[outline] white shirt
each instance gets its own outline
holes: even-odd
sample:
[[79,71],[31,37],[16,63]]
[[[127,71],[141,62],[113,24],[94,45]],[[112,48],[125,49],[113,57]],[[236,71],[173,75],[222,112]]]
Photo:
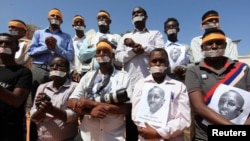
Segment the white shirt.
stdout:
[[72,39],[74,50],[74,54],[75,54],[73,62],[71,62],[71,68],[76,70],[78,73],[82,73],[84,71],[83,68],[83,64],[79,57],[79,50],[83,43],[86,37],[84,36],[81,38],[80,38],[75,35]]
[[[149,54],[153,49],[158,48],[162,48],[164,47],[164,43],[163,36],[160,32],[156,30],[151,30],[145,29],[142,31],[135,30],[130,33],[128,33],[124,34],[120,41],[119,41],[115,56],[116,57],[116,61],[120,62],[124,65],[124,69],[128,72],[131,78],[132,85],[134,85],[139,79],[144,78],[148,75],[149,75],[148,65],[149,59]],[[133,52],[131,47],[125,46],[124,43],[125,38],[131,38],[137,43],[141,44],[144,49],[144,53],[139,55],[137,55]]]
[[[98,118],[94,118],[89,115],[85,115],[81,124],[79,127],[81,131],[81,136],[84,141],[118,141],[125,140],[124,135],[123,137],[125,130],[125,115],[112,114],[108,114],[105,118],[101,119]],[[124,71],[122,71],[114,70],[114,71],[110,78],[110,92],[114,92],[119,89],[122,88],[127,88],[128,95],[132,93],[132,89],[131,88],[128,74]],[[89,87],[89,84],[93,77],[95,73],[95,69],[94,71],[90,71],[88,72],[83,76],[75,90],[70,97],[70,98],[74,98],[78,99],[81,97],[87,97],[86,89]]]

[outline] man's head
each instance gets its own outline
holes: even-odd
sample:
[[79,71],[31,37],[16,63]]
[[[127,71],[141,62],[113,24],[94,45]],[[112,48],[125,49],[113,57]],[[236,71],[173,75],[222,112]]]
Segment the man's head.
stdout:
[[79,30],[83,31],[86,27],[85,21],[83,17],[80,15],[75,15],[72,20],[72,26],[75,30]]
[[100,10],[97,15],[97,21],[99,29],[99,30],[101,33],[105,33],[109,31],[109,26],[111,23],[112,22],[110,14],[106,11],[104,10]]
[[100,66],[101,67],[106,67],[104,66],[109,67],[107,66],[112,65],[112,60],[114,57],[114,52],[112,46],[112,44],[107,40],[100,40],[96,45],[96,59]]
[[205,57],[206,58],[214,59],[221,58],[224,54],[227,43],[226,42],[226,38],[225,34],[222,30],[213,28],[213,29],[206,30],[204,34],[203,34],[201,47]]
[[0,33],[0,57],[2,60],[5,59],[14,59],[15,54],[19,49],[19,45],[18,47],[19,42],[18,42],[17,38],[16,38],[12,35],[8,33]]
[[167,67],[169,66],[168,55],[165,49],[163,48],[155,48],[154,51],[153,49],[149,55],[149,65],[150,71],[154,77],[155,78],[163,78],[161,77],[165,78]]
[[55,8],[51,9],[48,13],[48,20],[51,26],[56,27],[60,27],[60,26],[63,22],[63,17],[62,13],[59,9]]
[[145,23],[148,17],[147,14],[146,10],[141,7],[137,6],[139,7],[135,7],[132,12],[132,20],[133,24],[137,27],[137,26],[144,25],[145,27]]
[[172,36],[177,37],[177,33],[180,31],[179,27],[179,23],[177,19],[172,17],[170,18],[168,18],[164,23],[164,30],[165,34],[169,37]]
[[69,62],[66,58],[58,56],[56,57],[51,61],[50,66],[50,78],[53,80],[60,80],[65,79],[70,76],[69,75],[70,66]]
[[23,21],[16,19],[12,19],[14,20],[10,20],[8,24],[9,33],[14,36],[18,39],[19,39],[27,35],[28,31],[27,31],[28,29],[26,25]]
[[207,12],[203,14],[202,19],[201,28],[206,30],[209,29],[214,28],[218,28],[219,30],[220,26],[219,21],[220,18],[218,12],[214,10],[211,10],[207,11]]
[[165,101],[165,93],[163,89],[157,86],[155,86],[149,90],[147,99],[151,114],[153,114],[159,110],[163,105]]
[[175,62],[176,62],[181,54],[181,49],[179,48],[174,48],[170,50],[170,58]]
[[243,110],[244,100],[242,96],[238,92],[233,90],[229,90],[221,95],[219,99],[218,105],[219,111],[220,114],[229,120],[231,120],[237,117]]

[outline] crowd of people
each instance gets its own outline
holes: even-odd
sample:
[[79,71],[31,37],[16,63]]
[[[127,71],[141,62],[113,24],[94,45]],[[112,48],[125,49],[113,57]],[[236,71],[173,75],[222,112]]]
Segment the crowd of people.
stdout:
[[[61,28],[63,21],[63,12],[56,8],[52,8],[48,13],[48,28],[36,30],[33,35],[31,40],[27,39],[28,28],[24,22],[18,19],[11,19],[8,24],[9,33],[0,33],[0,126],[0,141],[6,141],[145,141],[207,141],[207,126],[201,121],[206,120],[213,124],[230,125],[235,124],[225,115],[207,106],[215,90],[220,84],[224,84],[245,90],[250,92],[250,75],[248,65],[238,61],[238,54],[237,47],[220,27],[220,17],[218,12],[214,10],[206,11],[201,18],[201,28],[204,29],[204,35],[192,38],[190,45],[179,42],[178,35],[180,28],[180,23],[175,17],[168,17],[164,23],[164,36],[159,30],[151,30],[147,25],[147,11],[139,6],[132,9],[131,16],[134,27],[131,31],[122,35],[111,33],[111,26],[112,21],[110,13],[105,10],[99,10],[96,17],[98,31],[90,35],[85,34],[86,20],[83,15],[75,15],[72,19],[72,27],[76,34],[72,37]],[[246,118],[245,124],[250,124],[250,118]],[[167,41],[164,41],[163,36],[167,37]]]

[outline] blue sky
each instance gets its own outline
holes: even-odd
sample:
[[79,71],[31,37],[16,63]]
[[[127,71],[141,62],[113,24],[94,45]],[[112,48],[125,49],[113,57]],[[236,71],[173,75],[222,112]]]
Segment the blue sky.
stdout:
[[131,11],[136,6],[141,6],[147,10],[148,16],[147,27],[150,29],[155,29],[160,31],[164,34],[164,39],[166,42],[166,36],[163,32],[163,24],[166,19],[170,17],[174,17],[178,19],[180,23],[179,41],[182,43],[190,44],[191,39],[196,36],[201,35],[204,31],[200,29],[201,17],[204,12],[213,9],[219,12],[221,19],[220,18],[221,29],[223,29],[227,36],[234,40],[240,39],[241,41],[238,45],[238,49],[239,55],[246,55],[250,54],[250,41],[249,37],[250,33],[250,19],[246,13],[250,14],[250,1],[246,0],[195,0],[118,0],[9,0],[1,1],[0,15],[1,19],[0,32],[8,32],[7,25],[9,20],[14,19],[19,19],[29,24],[34,24],[42,28],[48,27],[47,15],[49,10],[54,7],[58,8],[62,11],[64,18],[63,17],[64,22],[62,25],[62,30],[74,36],[74,31],[71,25],[72,17],[77,14],[84,16],[87,26],[85,31],[92,29],[97,30],[96,16],[99,10],[103,9],[107,11],[111,14],[112,21],[111,26],[111,32],[116,33],[123,33],[134,28],[131,21]]

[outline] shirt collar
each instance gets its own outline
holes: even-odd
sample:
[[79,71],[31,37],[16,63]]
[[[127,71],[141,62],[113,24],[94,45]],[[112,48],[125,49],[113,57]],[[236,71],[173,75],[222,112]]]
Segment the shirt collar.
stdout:
[[[62,30],[60,28],[54,31],[53,32],[56,33],[62,33]],[[48,26],[45,30],[45,32],[51,32],[53,31],[48,30],[50,29],[49,28]]]
[[149,32],[149,31],[146,27],[141,31],[137,30],[139,29],[135,29],[131,32],[133,33],[138,32]]
[[[69,88],[71,84],[71,82],[68,78],[66,81],[61,87],[58,91],[60,91],[60,89],[64,87],[65,88]],[[48,83],[45,87],[45,88],[50,90],[53,91],[53,81],[52,81],[48,82]]]
[[173,45],[180,46],[182,45],[178,42],[172,42],[168,40],[167,39],[166,45],[167,47]]
[[85,34],[83,37],[79,38],[79,37],[75,35],[72,39],[74,40],[72,41],[76,41],[81,39],[85,39],[86,38]]
[[[227,62],[225,64],[220,70],[220,72],[224,72],[224,70],[225,70],[230,66],[233,64],[235,64],[235,62],[229,58],[227,58]],[[211,67],[206,64],[204,60],[204,59],[200,61],[199,64],[200,67],[203,68],[207,69],[213,72],[214,72],[211,68]]]
[[[165,79],[164,80],[161,84],[175,84],[175,81],[173,79],[166,75]],[[144,82],[155,83],[157,83],[154,79],[152,75],[147,76],[144,80]]]

